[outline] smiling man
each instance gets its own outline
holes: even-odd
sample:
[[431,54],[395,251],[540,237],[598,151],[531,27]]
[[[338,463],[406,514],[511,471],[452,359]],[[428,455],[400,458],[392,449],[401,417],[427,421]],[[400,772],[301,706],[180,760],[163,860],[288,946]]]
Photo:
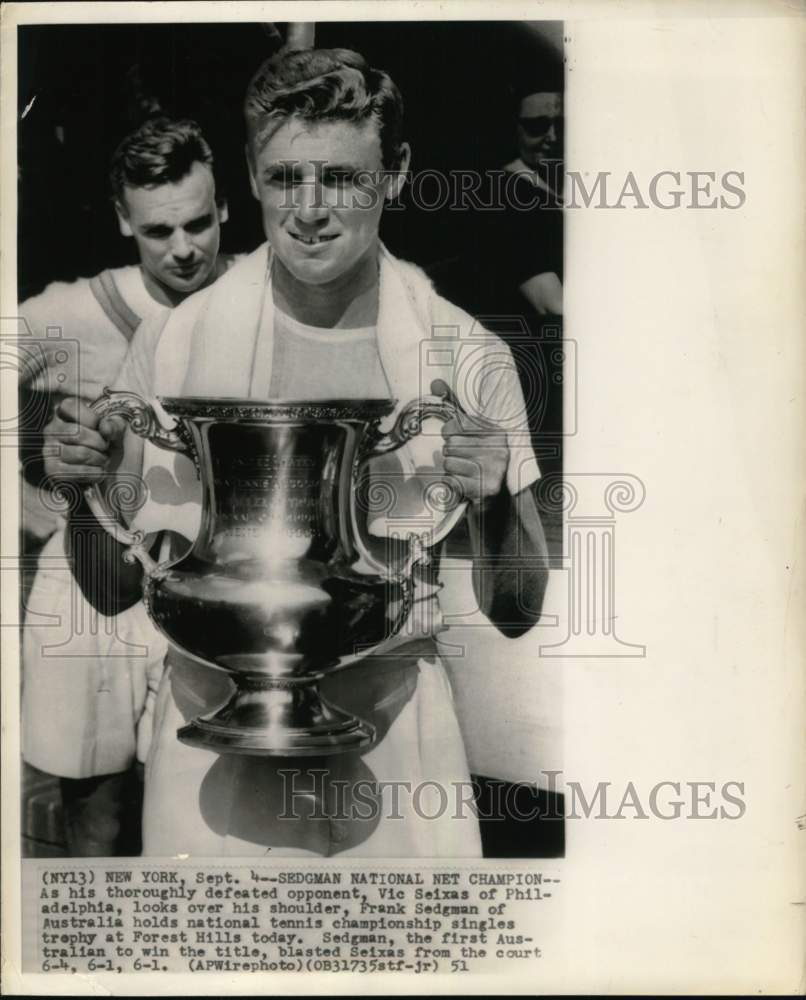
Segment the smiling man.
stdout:
[[[141,327],[116,384],[151,398],[171,395],[285,399],[392,398],[401,406],[441,378],[472,416],[451,420],[438,437],[424,437],[397,453],[400,465],[372,467],[370,474],[389,481],[399,500],[417,498],[419,482],[433,483],[432,453],[438,453],[437,477],[450,480],[467,501],[477,599],[492,623],[508,636],[522,635],[538,619],[546,577],[543,532],[529,488],[540,474],[529,443],[522,392],[509,351],[461,310],[438,296],[421,270],[392,256],[378,239],[383,204],[398,195],[409,161],[409,148],[402,140],[402,99],[387,73],[369,67],[359,54],[342,49],[281,52],[261,67],[248,89],[245,108],[252,190],[261,207],[267,242],[211,287]],[[180,744],[175,735],[179,725],[226,702],[231,684],[224,675],[170,651],[157,702],[152,746],[146,772],[143,853],[155,855],[315,855],[478,857],[481,848],[477,820],[467,800],[468,768],[449,683],[434,637],[441,630],[435,565],[417,580],[409,620],[383,656],[372,652],[321,682],[322,694],[375,726],[379,739],[369,750],[325,758],[271,759],[216,754]],[[199,489],[191,460],[161,451],[69,400],[62,407],[61,455],[50,464],[53,474],[75,481],[94,481],[113,470],[141,471],[149,487],[150,501],[138,514],[135,525],[147,533],[169,529],[193,539],[199,524]],[[461,341],[454,358],[422,364],[435,329],[456,331]],[[136,600],[141,582],[138,568],[119,566],[120,602]],[[76,563],[74,572],[85,581],[98,566]],[[109,543],[104,551],[118,560],[119,550]],[[405,794],[382,798],[392,786]],[[467,378],[460,377],[460,361],[467,361]]]
[[[54,282],[41,294],[22,303],[19,311],[37,340],[39,366],[26,369],[25,390],[46,393],[54,407],[67,396],[90,402],[115,378],[139,323],[211,283],[233,263],[219,253],[220,227],[227,217],[226,202],[216,195],[212,152],[196,122],[156,117],[125,138],[113,155],[110,174],[111,192],[121,232],[136,244],[140,263],[69,283]],[[69,853],[75,856],[116,854],[124,788],[132,782],[128,769],[135,756],[135,728],[144,707],[147,665],[160,662],[165,648],[139,602],[114,620],[96,623],[64,569],[65,531],[57,529],[40,554],[39,568],[27,605],[27,621],[23,636],[23,754],[28,763],[61,778]],[[53,507],[32,485],[24,484],[26,503],[23,521],[61,526]],[[63,363],[71,344],[78,347],[72,365]],[[48,337],[49,328],[60,327],[62,337]]]

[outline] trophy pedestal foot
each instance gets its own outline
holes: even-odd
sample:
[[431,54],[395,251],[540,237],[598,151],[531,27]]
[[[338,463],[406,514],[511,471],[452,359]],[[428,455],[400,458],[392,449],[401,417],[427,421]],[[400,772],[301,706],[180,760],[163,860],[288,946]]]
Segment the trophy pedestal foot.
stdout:
[[227,704],[211,715],[199,718],[178,730],[177,736],[184,744],[220,753],[281,757],[330,755],[363,749],[375,743],[375,727],[320,698],[316,678],[303,681],[240,677],[237,690]]

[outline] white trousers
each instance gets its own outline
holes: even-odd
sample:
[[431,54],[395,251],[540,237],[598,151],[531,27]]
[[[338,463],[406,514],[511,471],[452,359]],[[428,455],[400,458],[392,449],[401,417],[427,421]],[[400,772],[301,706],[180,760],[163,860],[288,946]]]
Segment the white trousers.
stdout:
[[[150,622],[141,602],[114,618],[99,615],[85,599],[70,571],[63,529],[51,537],[40,554],[38,571],[28,600],[23,637],[22,749],[25,761],[46,772],[68,778],[84,778],[124,771],[132,764],[138,749],[138,733],[150,685],[156,689],[168,645]],[[141,742],[147,742],[147,732],[139,732]]]

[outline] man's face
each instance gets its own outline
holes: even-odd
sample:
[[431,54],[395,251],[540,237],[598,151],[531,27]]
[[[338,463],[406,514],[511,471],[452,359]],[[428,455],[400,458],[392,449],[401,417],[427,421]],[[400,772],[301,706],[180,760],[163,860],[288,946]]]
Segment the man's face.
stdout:
[[563,155],[563,99],[561,93],[549,92],[538,92],[530,95],[523,99],[519,108],[517,135],[520,156],[526,165],[533,169],[537,169],[543,161],[561,159]]
[[[340,283],[358,273],[367,254],[376,252],[379,225],[385,196],[393,194],[400,177],[384,176],[380,140],[376,124],[372,120],[359,124],[347,122],[309,122],[292,117],[281,124],[264,145],[256,149],[253,139],[249,159],[252,192],[261,204],[265,234],[275,253],[289,272],[302,283],[322,286],[332,282]],[[407,150],[400,168],[407,169]]]
[[153,188],[125,187],[123,203],[116,206],[122,235],[133,237],[136,242],[147,286],[161,298],[174,302],[194,292],[206,282],[215,267],[220,241],[220,224],[226,220],[226,205],[216,205],[213,174],[208,166],[195,161],[189,173],[175,183],[166,183]]

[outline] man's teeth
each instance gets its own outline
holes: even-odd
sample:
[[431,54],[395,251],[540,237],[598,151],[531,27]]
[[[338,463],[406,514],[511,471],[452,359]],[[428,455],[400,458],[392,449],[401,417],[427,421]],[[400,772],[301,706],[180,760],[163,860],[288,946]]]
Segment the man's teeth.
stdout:
[[331,240],[335,238],[335,235],[312,236],[308,237],[291,233],[293,238],[307,245],[313,245]]

